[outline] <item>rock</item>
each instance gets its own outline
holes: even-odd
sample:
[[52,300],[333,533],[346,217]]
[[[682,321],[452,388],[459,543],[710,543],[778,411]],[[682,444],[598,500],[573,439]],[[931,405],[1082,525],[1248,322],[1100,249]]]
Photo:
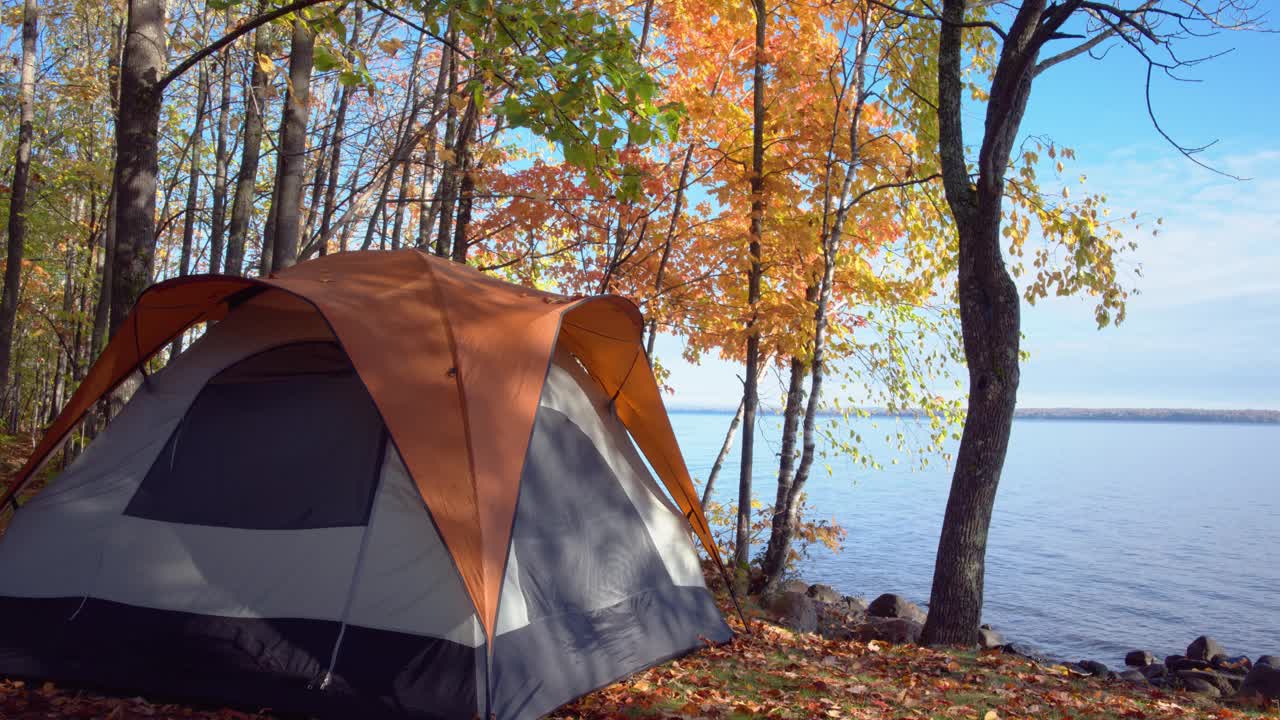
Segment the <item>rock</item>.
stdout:
[[1128,653],[1125,657],[1125,665],[1135,667],[1145,667],[1155,663],[1155,658],[1150,652],[1142,650],[1136,650]]
[[1153,663],[1142,667],[1138,670],[1151,682],[1165,678],[1168,674],[1168,670],[1167,666],[1161,663]]
[[1116,675],[1116,678],[1122,681],[1131,683],[1146,684],[1148,683],[1148,679],[1141,671],[1134,669],[1130,669],[1121,672]]
[[1186,653],[1187,657],[1195,660],[1210,661],[1214,656],[1219,655],[1226,656],[1226,651],[1217,641],[1210,637],[1202,635],[1194,640],[1188,647]]
[[870,616],[889,618],[904,618],[923,625],[926,618],[926,612],[915,604],[896,594],[886,593],[878,597],[870,603],[867,611]]
[[1004,653],[1022,657],[1043,665],[1049,665],[1056,664],[1056,661],[1041,654],[1034,648],[1026,644],[1014,641],[1001,646]]
[[810,586],[802,580],[798,579],[793,579],[783,582],[779,587],[779,592],[784,593],[793,592],[806,593]]
[[1222,656],[1217,656],[1211,662],[1216,669],[1232,672],[1241,673],[1246,673],[1252,668],[1253,664],[1247,656],[1226,657]]
[[832,604],[839,603],[842,599],[841,595],[828,585],[822,584],[815,584],[808,587],[806,591],[808,596],[819,602]]
[[1103,663],[1093,660],[1082,660],[1075,664],[1092,676],[1105,677],[1110,674],[1109,668]]
[[1212,664],[1206,660],[1193,659],[1183,656],[1173,655],[1165,658],[1165,664],[1170,670],[1175,672],[1183,670],[1201,670],[1212,669]]
[[1262,656],[1245,677],[1239,691],[1239,695],[1243,697],[1260,698],[1266,701],[1280,700],[1280,659],[1273,656]]
[[876,640],[893,644],[918,644],[923,628],[923,624],[904,618],[885,618],[869,617],[867,622],[852,628],[853,638],[865,642]]
[[1193,680],[1202,680],[1215,686],[1222,695],[1229,695],[1237,689],[1242,678],[1236,678],[1235,682],[1223,675],[1212,671],[1198,670],[1187,670],[1176,673],[1184,685]]
[[1213,698],[1221,697],[1221,691],[1213,684],[1205,680],[1197,678],[1184,679],[1184,687],[1188,692]]
[[784,592],[774,597],[769,606],[778,616],[783,625],[797,632],[811,633],[817,631],[818,619],[816,606],[813,599],[802,592]]
[[985,625],[979,629],[979,646],[985,649],[992,649],[1004,645],[1005,641],[1004,637],[997,631]]
[[852,596],[844,596],[842,600],[848,612],[855,613],[866,614],[868,607],[868,603],[864,598]]

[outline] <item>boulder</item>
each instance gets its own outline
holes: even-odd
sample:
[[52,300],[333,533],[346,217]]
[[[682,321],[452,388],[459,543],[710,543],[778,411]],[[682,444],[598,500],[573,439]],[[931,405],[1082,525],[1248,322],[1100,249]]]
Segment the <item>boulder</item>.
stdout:
[[1056,661],[1041,654],[1034,648],[1026,644],[1015,641],[1002,646],[1002,651],[1005,653],[1025,658],[1037,663],[1044,665],[1051,665],[1056,664]]
[[1100,677],[1107,677],[1110,673],[1109,668],[1103,663],[1093,660],[1082,660],[1074,664],[1081,668],[1090,675]]
[[1218,656],[1211,662],[1216,669],[1236,673],[1246,673],[1252,668],[1253,664],[1247,656],[1226,657],[1222,656]]
[[1175,672],[1183,670],[1203,670],[1212,669],[1213,664],[1206,660],[1193,659],[1185,656],[1173,655],[1165,658],[1165,664],[1170,670]]
[[853,613],[865,614],[868,609],[868,603],[864,598],[853,596],[843,596],[842,601],[848,612]]
[[1124,661],[1127,666],[1136,667],[1146,667],[1156,662],[1154,657],[1150,652],[1142,650],[1135,650],[1126,654]]
[[840,602],[843,599],[841,595],[828,585],[822,584],[815,584],[809,586],[806,591],[808,596],[819,602],[833,604]]
[[782,593],[793,592],[806,593],[810,586],[802,580],[798,579],[784,581],[779,587],[779,592]]
[[1192,680],[1203,680],[1215,686],[1219,691],[1221,695],[1229,695],[1237,689],[1242,678],[1237,677],[1234,680],[1216,672],[1203,670],[1185,670],[1177,673],[1178,678],[1185,685]]
[[867,612],[872,616],[886,618],[903,618],[923,625],[926,618],[926,612],[917,605],[896,594],[886,593],[878,597],[869,604]]
[[[1272,656],[1262,656],[1245,677],[1239,691],[1240,697],[1259,698],[1265,701],[1273,701],[1280,700],[1280,659]],[[1264,665],[1263,660],[1269,660]]]
[[979,645],[984,649],[989,649],[999,647],[1005,644],[1005,639],[999,632],[984,624],[979,631]]
[[1194,640],[1187,648],[1186,657],[1196,660],[1209,661],[1217,655],[1221,655],[1226,656],[1226,651],[1217,641],[1210,637],[1202,635]]
[[893,644],[918,644],[923,630],[923,624],[904,618],[887,618],[869,617],[866,622],[851,629],[852,638],[865,642],[876,640]]
[[1168,675],[1168,668],[1162,663],[1153,663],[1139,669],[1139,671],[1153,685],[1163,686],[1166,682]]
[[1148,679],[1141,671],[1134,669],[1128,669],[1117,674],[1116,678],[1122,681],[1131,683],[1144,684],[1148,684]]
[[1184,679],[1184,687],[1188,692],[1213,698],[1217,698],[1221,696],[1221,692],[1214,684],[1202,679],[1196,678]]
[[814,600],[802,592],[785,592],[773,597],[770,603],[771,610],[776,614],[783,625],[797,632],[811,633],[817,631],[818,621],[817,610]]

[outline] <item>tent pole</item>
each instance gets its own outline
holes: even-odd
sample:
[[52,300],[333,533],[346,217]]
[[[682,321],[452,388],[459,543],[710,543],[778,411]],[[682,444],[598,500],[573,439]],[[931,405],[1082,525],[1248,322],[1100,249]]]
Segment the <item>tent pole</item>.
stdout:
[[746,617],[740,604],[732,579],[717,552],[713,556],[721,575],[725,582],[736,612],[743,624],[744,628],[749,635],[754,635],[754,630],[751,624]]

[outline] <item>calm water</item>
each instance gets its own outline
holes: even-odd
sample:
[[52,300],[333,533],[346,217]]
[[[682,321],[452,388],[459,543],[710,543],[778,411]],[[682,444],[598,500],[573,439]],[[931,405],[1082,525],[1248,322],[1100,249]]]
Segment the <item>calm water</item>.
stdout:
[[[1280,427],[1216,424],[1024,420],[1016,422],[989,538],[984,619],[1012,639],[1064,659],[1096,658],[1116,668],[1129,649],[1148,649],[1158,655],[1180,653],[1197,634],[1213,634],[1232,654],[1280,654],[1280,476],[1274,459],[1280,446]],[[843,551],[837,554],[817,547],[801,571],[806,580],[827,582],[843,592],[869,597],[895,591],[923,604],[928,598],[937,540],[951,473],[939,460],[923,471],[888,464],[895,454],[885,449],[884,436],[898,421],[879,418],[876,433],[868,420],[858,422],[865,438],[878,437],[883,470],[864,470],[839,457],[828,458],[831,475],[818,464],[808,487],[809,502],[821,516],[833,517],[850,532]],[[673,413],[673,424],[700,488],[718,451],[731,415],[714,413]],[[780,417],[765,417],[758,423],[756,496],[773,498]],[[737,445],[732,462],[722,472],[715,497],[723,503],[737,496]]]

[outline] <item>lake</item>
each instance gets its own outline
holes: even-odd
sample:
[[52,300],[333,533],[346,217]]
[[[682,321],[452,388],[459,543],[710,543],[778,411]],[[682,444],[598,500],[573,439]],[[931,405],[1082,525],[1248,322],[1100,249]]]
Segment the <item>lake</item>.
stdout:
[[[1160,656],[1179,653],[1200,633],[1215,636],[1231,654],[1280,654],[1280,478],[1275,459],[1280,443],[1280,426],[1264,425],[1022,419],[1015,423],[989,537],[984,618],[1007,637],[1064,660],[1097,659],[1116,669],[1129,649],[1147,649]],[[938,459],[921,471],[906,457],[895,467],[884,436],[899,423],[911,433],[914,421],[880,418],[855,421],[870,450],[886,469],[868,470],[837,456],[818,461],[807,491],[814,515],[836,519],[850,534],[840,554],[815,547],[799,571],[807,581],[828,583],[841,592],[871,598],[883,592],[896,592],[924,605],[928,598],[939,530],[948,492],[951,470]],[[713,412],[673,412],[672,421],[700,490],[718,451],[732,415]],[[756,497],[773,500],[781,417],[764,415],[757,421]],[[738,443],[713,493],[721,503],[737,498]]]

